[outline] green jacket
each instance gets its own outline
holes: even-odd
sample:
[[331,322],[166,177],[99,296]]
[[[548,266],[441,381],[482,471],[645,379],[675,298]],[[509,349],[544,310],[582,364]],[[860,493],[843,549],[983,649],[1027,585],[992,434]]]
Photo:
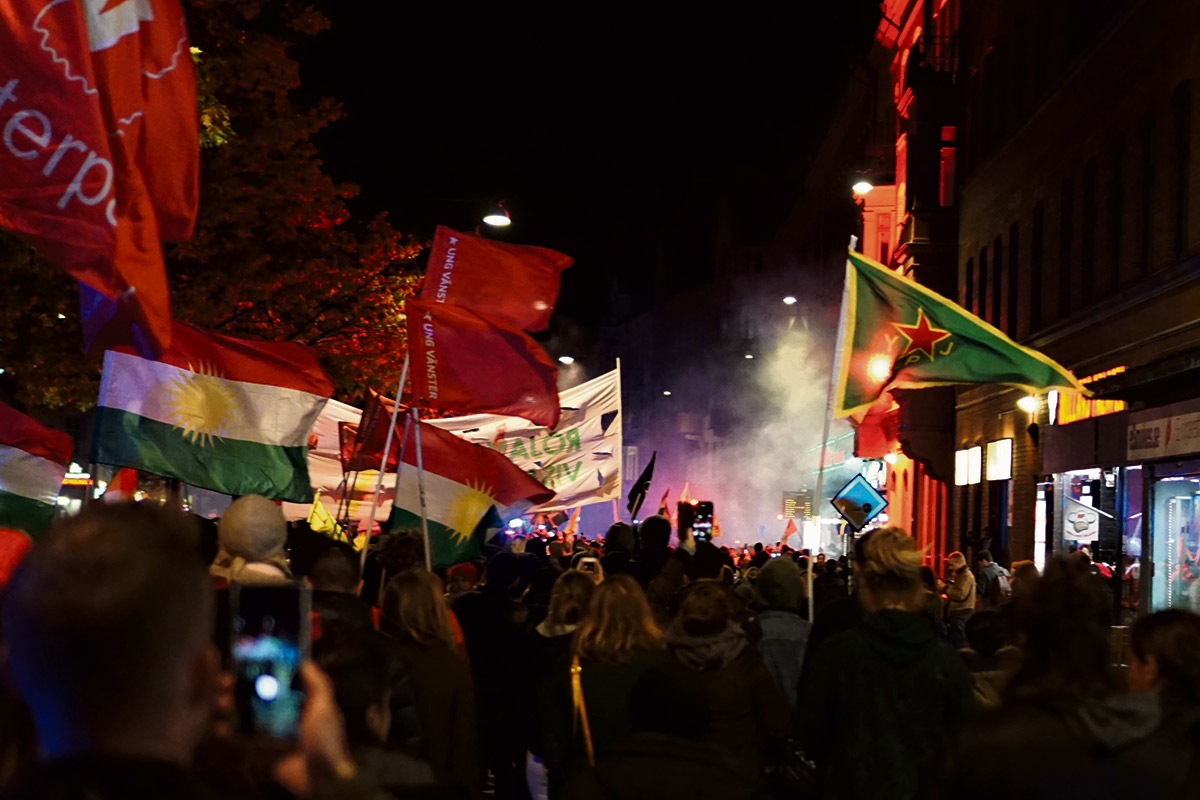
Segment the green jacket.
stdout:
[[859,625],[829,639],[815,655],[812,680],[805,683],[798,707],[800,734],[808,755],[823,769],[825,797],[902,800],[915,797],[928,785],[934,762],[955,727],[972,709],[972,684],[957,652],[937,637],[925,617],[891,609],[872,613]]

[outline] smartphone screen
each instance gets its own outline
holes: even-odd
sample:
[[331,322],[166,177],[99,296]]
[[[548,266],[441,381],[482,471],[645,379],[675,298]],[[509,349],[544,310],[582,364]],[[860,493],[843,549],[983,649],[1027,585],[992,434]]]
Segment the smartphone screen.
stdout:
[[311,596],[309,590],[291,586],[247,586],[234,584],[230,590],[231,616],[231,654],[235,679],[235,708],[237,730],[244,735],[292,740],[297,734],[303,700],[299,676],[300,664],[309,655],[311,624]]
[[698,541],[711,541],[713,522],[713,503],[710,501],[701,501],[696,506],[694,523],[693,524],[693,532],[694,538]]

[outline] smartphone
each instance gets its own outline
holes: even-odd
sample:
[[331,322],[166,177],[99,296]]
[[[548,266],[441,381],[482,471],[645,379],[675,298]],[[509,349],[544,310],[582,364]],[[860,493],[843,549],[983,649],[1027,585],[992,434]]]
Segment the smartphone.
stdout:
[[713,502],[709,501],[701,501],[695,505],[695,517],[693,525],[693,535],[696,541],[710,541],[712,536],[713,518]]
[[586,557],[579,560],[579,570],[584,572],[595,573],[598,571],[599,562],[597,558],[593,557]]
[[283,740],[295,739],[298,731],[303,699],[299,674],[301,663],[309,656],[311,640],[311,595],[309,590],[294,586],[255,586],[235,584],[230,587],[230,652],[235,682],[235,725],[238,732],[247,736]]
[[690,529],[694,527],[694,523],[696,511],[696,506],[688,502],[679,502],[677,505],[677,530],[682,531],[686,529]]

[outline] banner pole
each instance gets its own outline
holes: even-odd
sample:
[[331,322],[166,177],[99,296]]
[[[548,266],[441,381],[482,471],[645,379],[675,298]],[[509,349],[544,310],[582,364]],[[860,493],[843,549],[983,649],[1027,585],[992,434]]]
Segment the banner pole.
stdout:
[[367,522],[366,537],[360,558],[360,573],[365,572],[367,554],[370,547],[371,526],[375,523],[375,517],[379,504],[384,478],[400,404],[408,374],[410,361],[410,357],[407,353],[399,381],[393,409],[386,438],[385,445],[370,512]]
[[[847,312],[846,294],[844,289],[842,303],[839,313],[838,334],[827,394],[816,489],[814,498],[819,547],[821,532],[821,516],[823,509],[822,497],[828,449],[828,443],[833,411],[834,393],[840,370],[840,363]],[[807,576],[808,618],[811,623],[814,619],[813,573],[815,564],[815,552],[809,552],[809,567]],[[851,235],[848,249],[853,250],[857,244],[858,236]]]
[[427,570],[432,571],[432,563],[431,544],[428,527],[423,465],[423,457],[420,432],[419,413],[417,407],[413,406],[410,410],[413,423],[413,428],[417,467],[418,490],[422,528],[425,545],[425,557]]

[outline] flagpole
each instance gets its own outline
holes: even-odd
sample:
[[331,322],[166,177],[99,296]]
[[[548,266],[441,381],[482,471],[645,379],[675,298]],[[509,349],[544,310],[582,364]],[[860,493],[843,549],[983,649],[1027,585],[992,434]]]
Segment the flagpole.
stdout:
[[374,523],[379,503],[385,474],[400,404],[408,374],[410,361],[410,357],[407,352],[399,381],[393,409],[385,441],[385,445],[370,512],[367,522],[366,537],[360,558],[360,572],[365,572],[367,556],[370,545],[371,527]]
[[[834,392],[839,373],[842,341],[847,314],[845,292],[839,313],[838,334],[838,346],[835,351],[830,378],[828,385],[817,481],[814,502],[818,535],[818,547],[820,542],[821,530],[822,496],[828,448],[828,442],[833,410]],[[810,624],[814,618],[813,573],[815,562],[815,553],[809,552],[809,567],[807,575],[808,617]],[[858,240],[857,235],[851,235],[848,250],[854,250]]]
[[431,545],[428,526],[423,466],[423,458],[419,422],[419,411],[415,405],[410,410],[413,423],[414,441],[416,453],[418,488],[422,529],[425,545],[425,557],[427,570],[432,571]]

